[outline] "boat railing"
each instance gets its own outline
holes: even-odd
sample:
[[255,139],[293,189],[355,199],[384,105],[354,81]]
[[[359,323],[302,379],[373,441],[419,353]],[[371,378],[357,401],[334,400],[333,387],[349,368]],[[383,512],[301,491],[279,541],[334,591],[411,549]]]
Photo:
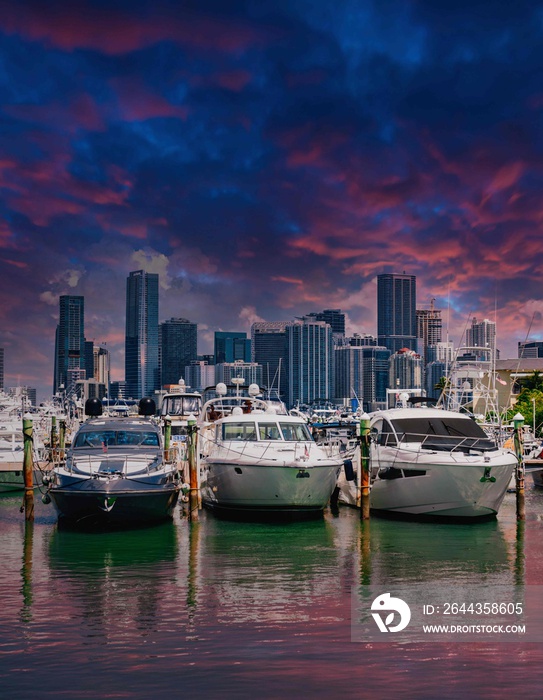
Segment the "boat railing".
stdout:
[[[424,449],[425,450],[453,452],[460,452],[464,453],[472,451],[479,451],[486,452],[496,450],[497,446],[492,440],[487,437],[446,435],[431,434],[433,435],[410,433],[399,433],[397,446],[404,448],[408,444],[412,450],[414,445],[416,445],[416,450]],[[389,434],[392,439],[387,446],[395,446],[395,439],[393,435]]]
[[213,436],[204,434],[202,436],[202,452],[207,456],[212,456],[214,451],[224,451],[229,453],[233,456],[242,457],[249,455],[254,459],[285,461],[296,460],[306,460],[311,457],[312,449],[316,447],[323,449],[327,457],[332,457],[338,454],[331,449],[326,448],[313,442],[277,440],[218,440]]
[[141,473],[149,474],[160,469],[163,463],[160,455],[150,456],[147,457],[127,454],[117,455],[112,454],[94,455],[79,455],[71,459],[67,459],[65,463],[66,470],[71,474],[83,473],[87,475],[95,476],[109,474],[117,474],[123,476]]

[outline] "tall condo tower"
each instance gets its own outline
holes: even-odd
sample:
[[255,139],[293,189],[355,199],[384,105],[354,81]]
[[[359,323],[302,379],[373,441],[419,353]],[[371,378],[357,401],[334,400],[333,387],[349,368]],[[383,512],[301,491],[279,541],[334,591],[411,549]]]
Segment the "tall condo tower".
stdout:
[[177,384],[180,378],[185,378],[185,368],[197,359],[197,325],[184,318],[173,318],[160,324],[161,370],[161,385]]
[[288,382],[288,406],[294,406],[298,403],[309,403],[317,399],[330,400],[334,398],[334,366],[332,330],[329,324],[322,321],[315,321],[309,317],[305,317],[286,325],[288,360],[287,374]]
[[215,363],[217,364],[239,360],[246,362],[251,362],[251,341],[247,338],[247,334],[243,332],[230,332],[216,331],[214,335],[214,347]]
[[0,390],[1,392],[4,388],[4,348],[0,347]]
[[84,296],[63,295],[59,297],[59,323],[56,330],[53,392],[57,393],[62,386],[68,392],[75,378],[80,378],[82,373],[84,379],[85,363],[84,305]]
[[416,289],[416,279],[415,275],[399,274],[387,274],[378,275],[377,303],[378,345],[386,347],[394,354],[401,349],[406,348],[417,351]]
[[417,335],[421,342],[423,355],[425,364],[430,361],[428,358],[428,347],[432,347],[437,345],[442,342],[442,323],[441,310],[434,307],[434,300],[432,298],[429,309],[416,309],[417,329]]
[[154,391],[160,388],[159,366],[158,315],[159,300],[158,289],[159,275],[139,270],[130,273],[127,279],[126,298],[125,372],[128,397],[136,399],[151,395]]
[[283,398],[287,391],[286,371],[287,365],[287,335],[286,330],[287,322],[254,322],[251,329],[252,360],[263,367],[263,383],[270,392]]
[[473,316],[471,328],[467,328],[466,333],[466,345],[469,347],[477,347],[486,348],[495,353],[496,347],[496,323],[487,319],[479,321]]

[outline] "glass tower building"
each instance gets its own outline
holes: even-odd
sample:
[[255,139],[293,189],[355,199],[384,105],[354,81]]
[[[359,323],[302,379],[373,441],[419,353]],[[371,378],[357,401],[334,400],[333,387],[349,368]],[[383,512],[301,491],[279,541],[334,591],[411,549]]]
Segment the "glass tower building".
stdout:
[[377,276],[377,311],[378,333],[378,345],[387,347],[393,354],[404,348],[416,351],[417,347],[416,287],[416,276],[404,274],[382,274]]
[[85,374],[85,345],[84,322],[84,296],[63,295],[59,297],[59,323],[56,330],[54,371],[53,393],[57,393],[62,387],[66,392],[70,391],[73,377],[81,373]]
[[329,324],[306,317],[286,325],[287,337],[288,363],[287,369],[288,383],[288,403],[290,407],[294,406],[298,403],[306,404],[316,400],[332,400],[335,394],[334,389],[334,378],[333,345],[332,330]]
[[197,359],[197,324],[183,318],[173,318],[160,324],[161,370],[161,386],[178,383],[179,379],[185,377],[185,368]]
[[128,397],[136,399],[152,395],[154,391],[160,389],[159,364],[159,334],[158,315],[159,300],[158,287],[159,275],[139,270],[130,273],[127,279],[126,296],[125,372]]
[[287,390],[287,376],[286,372],[287,362],[287,345],[286,322],[254,322],[251,329],[252,360],[263,367],[263,384],[274,396],[278,395],[284,400]]
[[215,364],[230,362],[234,362],[240,360],[247,362],[251,362],[251,341],[247,338],[247,334],[243,332],[230,332],[216,331],[214,335],[214,348]]

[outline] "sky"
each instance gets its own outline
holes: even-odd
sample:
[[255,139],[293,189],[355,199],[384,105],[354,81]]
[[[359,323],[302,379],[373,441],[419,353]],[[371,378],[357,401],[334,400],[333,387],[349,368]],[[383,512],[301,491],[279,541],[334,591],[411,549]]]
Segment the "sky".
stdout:
[[418,308],[441,307],[450,339],[459,344],[472,317],[495,320],[501,358],[517,357],[517,342],[543,338],[543,130],[543,2],[460,0],[220,0],[176,1],[0,0],[0,346],[5,350],[5,385],[29,384],[46,396],[52,391],[54,344],[60,294],[84,295],[86,338],[111,350],[113,380],[124,379],[125,289],[128,272],[141,269],[160,274],[160,321],[179,316],[199,324],[199,353],[211,353],[214,330],[250,332],[251,322],[287,320],[327,308],[340,308],[346,315],[348,333],[376,334],[376,275],[385,272],[416,274]]

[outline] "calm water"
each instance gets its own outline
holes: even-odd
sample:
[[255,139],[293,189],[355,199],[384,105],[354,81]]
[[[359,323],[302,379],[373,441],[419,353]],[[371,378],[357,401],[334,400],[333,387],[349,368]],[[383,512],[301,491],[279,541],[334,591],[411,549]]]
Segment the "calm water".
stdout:
[[178,509],[174,521],[158,527],[118,533],[87,533],[59,529],[53,509],[37,499],[35,525],[25,527],[20,496],[0,498],[1,585],[0,632],[0,696],[11,699],[42,698],[139,698],[172,697],[203,698],[386,698],[395,696],[412,698],[504,698],[516,693],[523,698],[543,698],[543,644],[356,644],[351,642],[350,596],[353,585],[442,581],[485,585],[497,582],[543,583],[543,493],[528,482],[525,529],[517,527],[514,495],[508,494],[497,521],[468,525],[398,522],[373,518],[369,525],[360,523],[358,512],[346,508],[313,522],[273,525],[227,522],[201,511],[198,523],[189,523]]

